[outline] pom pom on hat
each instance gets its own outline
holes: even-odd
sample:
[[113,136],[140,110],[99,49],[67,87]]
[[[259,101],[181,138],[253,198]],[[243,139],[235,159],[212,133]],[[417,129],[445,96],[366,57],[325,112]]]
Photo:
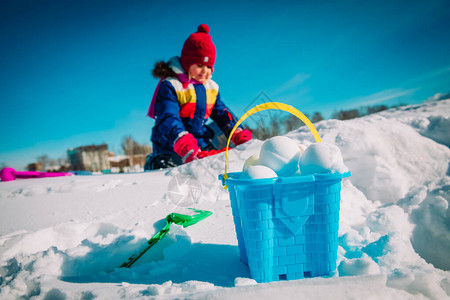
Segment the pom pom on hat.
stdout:
[[180,60],[183,68],[186,73],[188,73],[190,66],[194,64],[199,64],[208,66],[212,68],[215,62],[216,56],[216,49],[209,34],[209,27],[205,24],[201,24],[195,33],[191,34],[184,44],[181,54]]
[[208,33],[209,33],[209,29],[208,25],[204,24],[200,24],[202,25],[199,25],[197,32]]

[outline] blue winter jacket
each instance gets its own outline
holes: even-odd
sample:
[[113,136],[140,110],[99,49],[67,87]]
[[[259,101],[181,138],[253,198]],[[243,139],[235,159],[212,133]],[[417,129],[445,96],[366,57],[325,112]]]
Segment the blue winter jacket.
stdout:
[[[155,154],[164,153],[174,153],[173,146],[180,133],[186,131],[192,134],[197,140],[198,146],[203,149],[210,145],[214,135],[213,131],[208,127],[204,125],[210,117],[224,133],[228,137],[237,120],[236,118],[220,99],[219,86],[211,79],[204,84],[196,83],[183,84],[178,78],[165,78],[160,84],[155,103],[155,124],[152,131],[151,140],[153,144],[153,151]],[[170,59],[169,64],[174,71],[178,74],[183,70],[179,61],[179,57]]]

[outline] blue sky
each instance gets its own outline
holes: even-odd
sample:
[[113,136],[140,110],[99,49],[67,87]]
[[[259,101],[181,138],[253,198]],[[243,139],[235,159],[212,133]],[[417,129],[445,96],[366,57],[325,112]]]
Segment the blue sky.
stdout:
[[108,143],[110,150],[120,154],[121,137],[131,134],[139,143],[148,143],[153,122],[145,115],[157,81],[149,75],[155,61],[178,55],[185,40],[202,23],[208,24],[217,52],[214,78],[219,84],[222,98],[235,114],[242,115],[245,108],[263,91],[273,100],[293,105],[304,113],[319,111],[328,118],[334,110],[377,104],[419,103],[436,94],[450,92],[450,1],[296,1],[225,1],[218,3],[211,1],[194,2],[190,1],[114,1],[56,0],[52,1],[2,0],[0,4],[0,115],[2,126],[0,133],[0,163],[21,169],[44,153],[55,159],[64,156],[69,148],[92,144]]

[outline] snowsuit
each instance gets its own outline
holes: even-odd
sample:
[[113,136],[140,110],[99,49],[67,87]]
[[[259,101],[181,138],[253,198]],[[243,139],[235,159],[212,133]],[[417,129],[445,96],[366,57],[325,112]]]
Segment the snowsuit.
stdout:
[[178,76],[162,79],[155,92],[156,96],[149,109],[149,116],[155,115],[155,124],[152,131],[151,140],[153,144],[153,154],[168,153],[175,153],[173,147],[175,141],[182,132],[186,131],[192,134],[197,140],[198,146],[203,150],[208,150],[213,148],[211,142],[214,135],[213,131],[205,124],[210,117],[228,137],[237,120],[231,112],[220,99],[219,86],[211,79],[202,84],[192,80],[190,82],[182,67],[178,57],[174,57],[169,62],[170,67]]

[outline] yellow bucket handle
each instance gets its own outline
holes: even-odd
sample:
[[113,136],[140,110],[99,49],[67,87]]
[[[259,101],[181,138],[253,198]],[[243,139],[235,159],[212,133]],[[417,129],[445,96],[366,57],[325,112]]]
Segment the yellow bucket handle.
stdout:
[[[316,129],[312,123],[305,115],[295,108],[289,105],[277,102],[268,102],[256,106],[251,109],[244,114],[238,121],[232,129],[227,142],[227,146],[225,154],[225,168],[223,180],[227,179],[227,166],[228,148],[232,137],[234,133],[237,128],[246,118],[255,113],[258,112],[270,109],[276,109],[285,111],[290,113],[294,115],[304,122],[313,134],[314,138],[315,138],[316,142],[321,142],[321,139]],[[227,189],[227,185],[224,185],[224,188]]]

